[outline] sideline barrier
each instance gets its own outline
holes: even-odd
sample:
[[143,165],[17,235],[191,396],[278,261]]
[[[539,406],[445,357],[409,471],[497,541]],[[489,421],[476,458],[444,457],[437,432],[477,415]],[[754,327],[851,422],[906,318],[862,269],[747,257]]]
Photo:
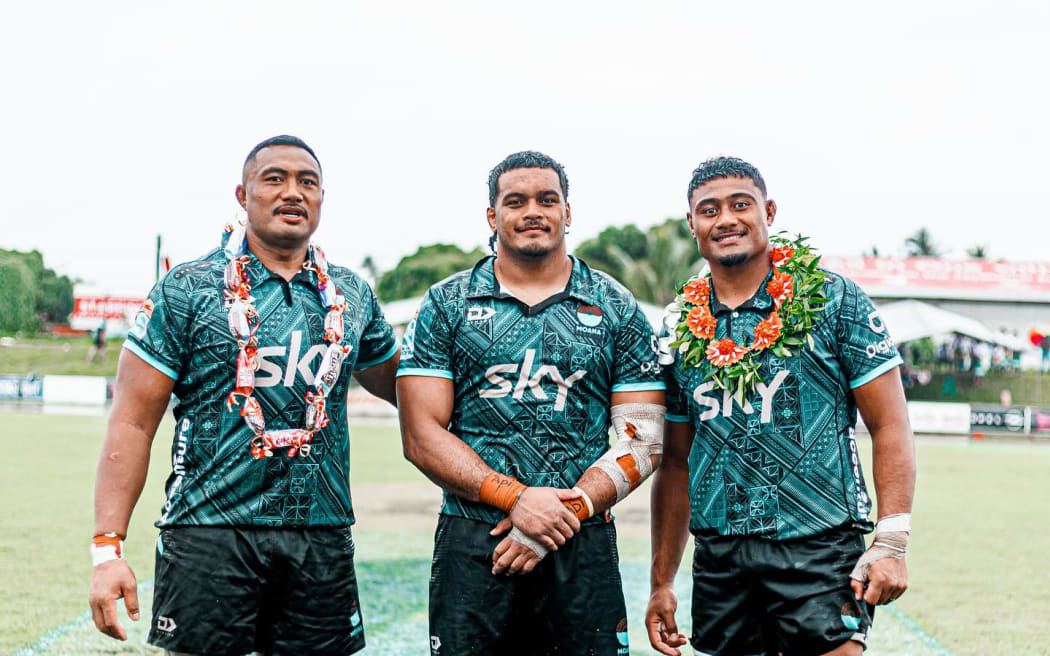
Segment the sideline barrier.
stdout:
[[43,392],[43,378],[33,375],[0,375],[0,400],[41,400]]
[[43,379],[43,391],[42,398],[45,403],[71,404],[78,405],[104,405],[106,401],[107,378],[100,376],[71,376],[45,375]]

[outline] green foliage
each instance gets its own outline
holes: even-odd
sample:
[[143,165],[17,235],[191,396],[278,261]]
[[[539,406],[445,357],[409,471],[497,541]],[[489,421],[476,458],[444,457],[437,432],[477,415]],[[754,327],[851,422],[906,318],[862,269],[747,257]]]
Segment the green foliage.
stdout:
[[376,292],[380,300],[387,301],[416,297],[425,293],[430,286],[459,271],[471,268],[485,253],[478,248],[468,252],[454,245],[441,243],[420,247],[416,252],[401,259],[396,267],[380,276],[376,285]]
[[696,243],[689,231],[684,218],[668,218],[661,224],[656,225],[643,232],[634,225],[608,228],[593,239],[584,241],[574,252],[591,266],[612,275],[629,289],[638,300],[663,306],[673,300],[675,291],[681,282],[696,274],[702,268],[703,260],[698,251]]
[[31,332],[38,329],[41,321],[54,322],[65,322],[73,309],[73,284],[67,276],[60,276],[52,270],[44,266],[42,255],[37,251],[23,252],[0,249],[0,331],[11,332],[22,331]]
[[988,255],[988,250],[987,245],[979,244],[972,247],[966,251],[969,257],[975,259],[987,259]]
[[908,257],[937,257],[941,255],[940,249],[935,244],[930,233],[927,228],[921,227],[916,233],[905,239],[905,244]]

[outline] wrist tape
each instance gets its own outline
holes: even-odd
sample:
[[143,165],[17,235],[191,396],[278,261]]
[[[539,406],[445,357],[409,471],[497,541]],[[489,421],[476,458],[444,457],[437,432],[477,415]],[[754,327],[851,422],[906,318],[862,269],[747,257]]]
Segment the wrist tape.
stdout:
[[652,456],[662,455],[665,405],[632,403],[615,405],[611,409],[611,421],[618,438],[616,443],[592,465],[607,474],[616,488],[616,502],[620,501],[653,473]]
[[509,514],[520,496],[528,487],[513,478],[493,471],[482,483],[479,492],[479,497],[482,502],[500,509]]
[[594,515],[593,503],[585,491],[579,487],[574,487],[573,490],[581,496],[574,499],[566,500],[562,501],[563,505],[578,518],[581,522]]
[[546,547],[515,527],[510,530],[509,537],[527,547],[537,555],[541,559],[545,557],[549,551]]
[[910,530],[910,513],[901,513],[885,517],[877,523],[873,543],[861,556],[849,577],[862,582],[867,582],[870,569],[874,562],[886,558],[901,559],[905,557]]
[[91,548],[92,565],[94,567],[106,562],[114,560],[123,559],[123,540],[115,533],[111,532],[94,536]]

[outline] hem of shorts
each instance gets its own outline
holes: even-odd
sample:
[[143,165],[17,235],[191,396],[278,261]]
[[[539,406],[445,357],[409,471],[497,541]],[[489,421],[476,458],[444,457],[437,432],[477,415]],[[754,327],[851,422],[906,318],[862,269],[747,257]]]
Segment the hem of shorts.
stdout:
[[396,341],[388,351],[378,358],[368,361],[355,363],[354,368],[355,372],[373,367],[387,361],[395,355],[399,349],[399,345]]
[[903,359],[898,355],[890,360],[880,365],[873,370],[849,383],[850,389],[855,389],[877,378],[888,371],[898,366],[903,365]]
[[127,340],[123,343],[123,347],[141,359],[159,372],[176,381],[178,380],[178,374],[175,370],[161,362],[154,356],[149,353],[144,349],[133,342]]
[[399,378],[401,377],[414,376],[440,378],[444,378],[449,380],[453,379],[452,373],[448,370],[423,368],[402,368],[397,371],[395,377]]
[[614,384],[611,391],[614,393],[621,392],[661,391],[666,391],[666,384],[661,382],[653,382],[649,383],[632,383]]

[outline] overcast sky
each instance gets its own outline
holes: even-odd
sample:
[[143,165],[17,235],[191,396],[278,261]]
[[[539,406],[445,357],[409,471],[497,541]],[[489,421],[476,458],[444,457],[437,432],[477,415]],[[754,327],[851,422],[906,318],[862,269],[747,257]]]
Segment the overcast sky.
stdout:
[[806,233],[824,253],[856,255],[876,244],[884,254],[903,254],[903,238],[927,225],[939,246],[956,255],[982,243],[996,259],[1045,260],[1050,231],[1045,195],[1050,137],[1046,66],[1050,61],[1050,2],[883,2],[879,3],[697,2],[331,2],[23,3],[5,8],[0,52],[5,136],[0,171],[6,184],[0,247],[42,250],[47,265],[111,293],[144,294],[152,284],[154,237],[162,233],[166,252],[177,262],[195,258],[216,244],[222,227],[238,210],[233,194],[244,156],[255,143],[277,133],[297,134],[314,146],[324,168],[326,197],[317,238],[334,262],[355,267],[370,253],[385,269],[422,244],[447,240],[469,248],[486,242],[487,171],[505,155],[520,149],[542,149],[566,165],[574,218],[570,248],[609,225],[655,223],[686,212],[685,189],[693,166],[712,154],[740,155],[760,168],[779,207],[777,227]]

